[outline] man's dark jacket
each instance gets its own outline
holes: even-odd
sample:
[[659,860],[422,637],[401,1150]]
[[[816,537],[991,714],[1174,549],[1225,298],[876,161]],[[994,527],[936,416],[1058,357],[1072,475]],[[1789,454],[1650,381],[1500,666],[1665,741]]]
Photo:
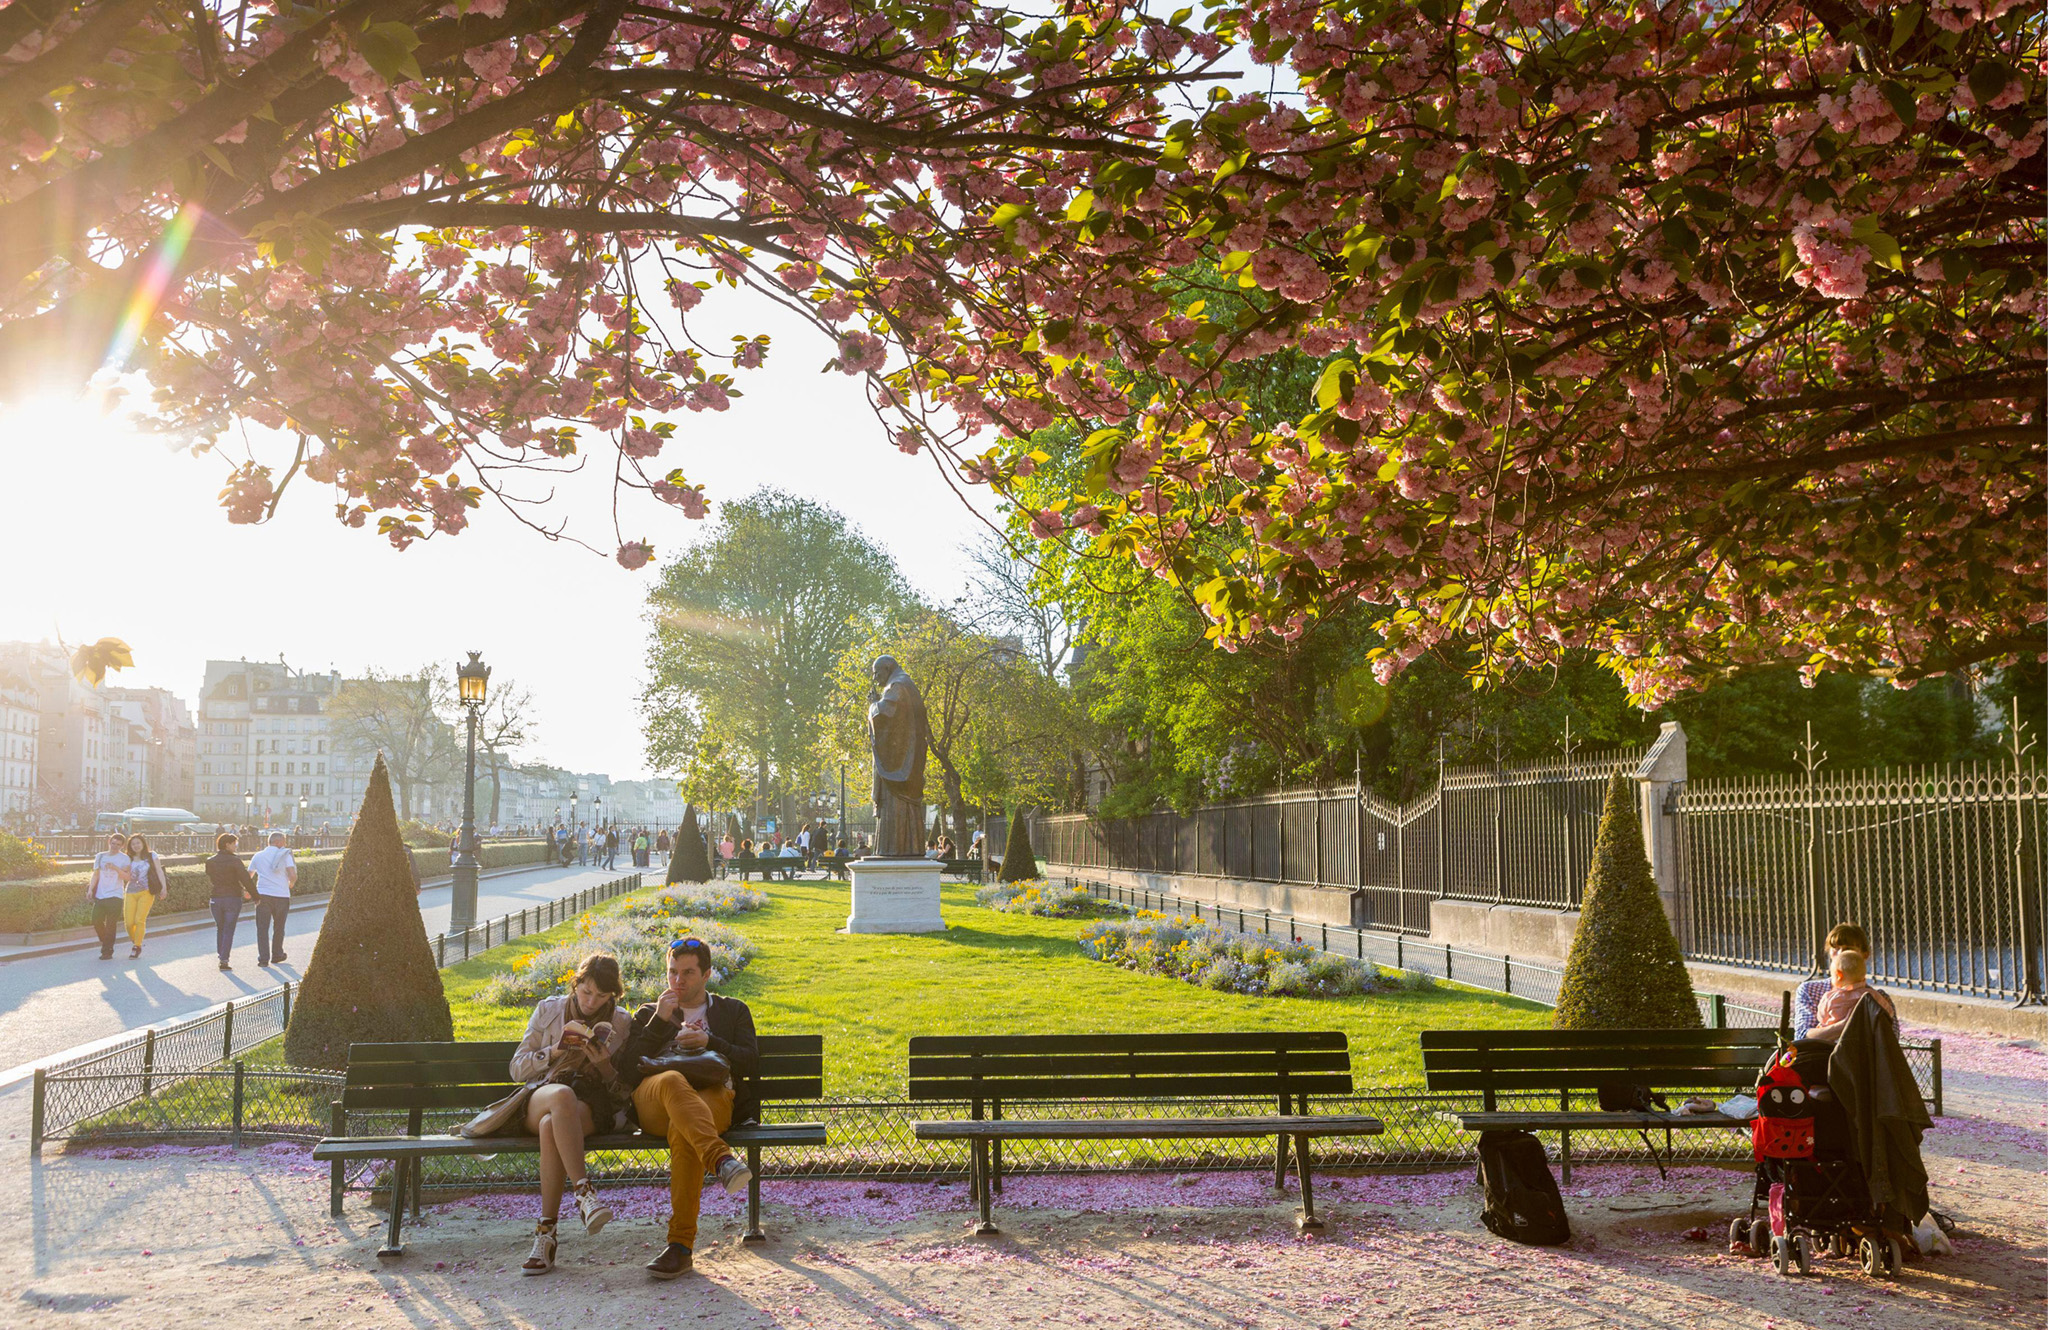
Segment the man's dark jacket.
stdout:
[[[743,1001],[712,993],[707,994],[708,1049],[723,1056],[732,1068],[735,1092],[732,1126],[754,1122],[760,1113],[756,1081],[759,1065],[758,1040],[750,1010]],[[642,1005],[633,1016],[632,1028],[619,1062],[626,1077],[637,1083],[637,1060],[642,1057],[658,1057],[673,1050],[673,1042],[682,1028],[680,1020],[658,1017],[655,1004]]]
[[1900,1047],[1895,1021],[1874,998],[1866,995],[1857,1005],[1842,1032],[1828,1065],[1828,1085],[1846,1114],[1854,1155],[1865,1173],[1871,1201],[1888,1226],[1908,1227],[1922,1219],[1928,1208],[1928,1181],[1920,1150],[1921,1134],[1932,1125],[1917,1083]]

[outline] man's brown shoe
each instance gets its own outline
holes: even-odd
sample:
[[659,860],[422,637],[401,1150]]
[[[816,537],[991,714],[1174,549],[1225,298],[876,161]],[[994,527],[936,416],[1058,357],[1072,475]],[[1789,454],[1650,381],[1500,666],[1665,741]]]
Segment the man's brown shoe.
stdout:
[[663,1251],[644,1266],[657,1279],[673,1279],[690,1272],[692,1265],[692,1253],[690,1247],[672,1242],[667,1244]]

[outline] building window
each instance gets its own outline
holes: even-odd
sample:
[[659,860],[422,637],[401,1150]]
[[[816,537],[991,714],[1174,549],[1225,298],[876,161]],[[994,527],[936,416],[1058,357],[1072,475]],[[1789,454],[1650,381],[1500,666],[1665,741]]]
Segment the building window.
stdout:
[[317,763],[318,774],[326,774],[327,763],[323,762]]
[[210,774],[212,765],[210,761],[202,761],[202,772],[205,773]]
[[323,796],[325,792],[325,782],[318,782],[316,785],[316,793]]

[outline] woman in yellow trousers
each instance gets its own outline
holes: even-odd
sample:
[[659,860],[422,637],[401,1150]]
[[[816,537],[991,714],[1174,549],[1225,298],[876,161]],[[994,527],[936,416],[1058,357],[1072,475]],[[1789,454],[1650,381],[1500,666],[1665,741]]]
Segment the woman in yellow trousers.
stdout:
[[167,880],[161,860],[150,848],[145,837],[138,834],[129,837],[126,848],[132,867],[132,875],[127,886],[123,914],[126,930],[131,942],[131,959],[141,956],[148,917],[153,906],[167,889]]

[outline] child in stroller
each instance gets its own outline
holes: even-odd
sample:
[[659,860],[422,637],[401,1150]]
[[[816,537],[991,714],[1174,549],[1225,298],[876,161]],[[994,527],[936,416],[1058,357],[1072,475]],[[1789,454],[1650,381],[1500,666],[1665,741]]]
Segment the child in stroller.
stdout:
[[1843,1106],[1828,1087],[1828,1061],[1835,1044],[1820,1040],[1801,1040],[1783,1048],[1766,1067],[1757,1085],[1757,1115],[1752,1124],[1752,1153],[1757,1166],[1749,1216],[1731,1221],[1730,1251],[1752,1256],[1770,1255],[1778,1274],[1809,1273],[1818,1245],[1837,1257],[1855,1253],[1866,1275],[1897,1277],[1905,1259],[1900,1237],[1887,1231],[1870,1197],[1863,1169],[1855,1157]]

